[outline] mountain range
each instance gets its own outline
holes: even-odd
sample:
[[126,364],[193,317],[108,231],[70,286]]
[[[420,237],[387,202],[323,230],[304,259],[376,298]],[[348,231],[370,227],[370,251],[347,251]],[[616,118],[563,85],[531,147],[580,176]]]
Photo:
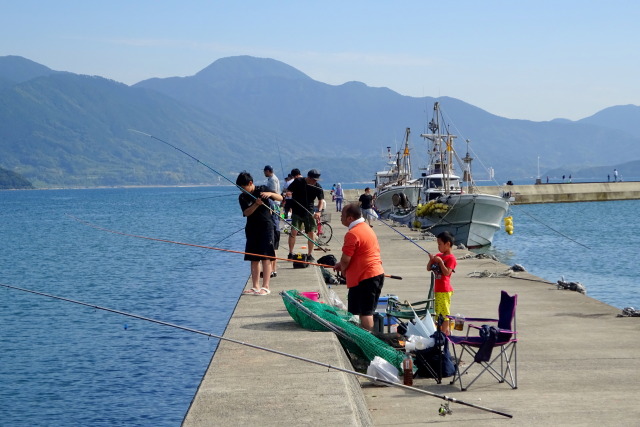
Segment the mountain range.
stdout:
[[216,184],[232,182],[239,171],[246,169],[261,183],[263,166],[269,163],[280,177],[296,166],[302,170],[320,168],[325,183],[371,181],[376,170],[384,170],[386,147],[397,150],[408,126],[412,130],[411,143],[414,170],[426,162],[425,144],[418,135],[425,131],[434,101],[438,101],[451,124],[450,131],[460,136],[458,150],[465,153],[464,141],[470,139],[475,178],[487,179],[485,168],[494,168],[498,182],[536,176],[539,159],[542,174],[573,174],[573,178],[603,177],[602,172],[616,167],[623,176],[640,176],[640,137],[640,106],[613,106],[579,121],[558,119],[546,122],[506,119],[454,98],[406,97],[386,88],[374,88],[355,81],[336,86],[318,82],[293,67],[273,59],[239,56],[220,59],[190,77],[152,78],[130,86],[99,76],[89,76],[54,70],[19,56],[0,57],[0,167],[26,178],[37,187],[78,186]]

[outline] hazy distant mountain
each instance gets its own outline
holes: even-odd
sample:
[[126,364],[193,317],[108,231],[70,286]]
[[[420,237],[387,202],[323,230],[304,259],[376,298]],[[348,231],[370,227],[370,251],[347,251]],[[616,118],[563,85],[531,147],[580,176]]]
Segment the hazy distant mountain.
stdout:
[[[215,173],[174,149],[154,139],[129,131],[136,128],[173,144],[230,178],[243,169],[250,170],[258,181],[263,179],[262,166],[270,163],[280,175],[294,167],[304,170],[314,167],[321,169],[325,183],[372,180],[374,172],[385,167],[381,155],[389,145],[394,150],[400,144],[406,127],[412,128],[411,142],[415,171],[426,160],[425,145],[419,136],[431,114],[434,98],[415,98],[400,95],[386,88],[372,88],[356,81],[336,86],[315,81],[303,73],[279,61],[242,56],[220,59],[192,76],[146,80],[131,87],[108,79],[55,71],[20,57],[0,57],[0,167],[19,173],[38,186],[142,185],[226,182]],[[545,170],[554,168],[569,169],[613,165],[640,158],[640,132],[631,125],[640,123],[639,108],[621,107],[624,119],[597,117],[600,113],[578,122],[562,120],[535,122],[502,118],[453,98],[438,98],[452,126],[450,130],[460,136],[458,149],[464,154],[464,140],[470,139],[471,154],[482,162],[475,162],[476,178],[484,178],[481,165],[494,167],[499,181],[535,175],[538,157]]]
[[625,105],[623,106],[615,106],[604,109],[591,116],[577,121],[580,123],[586,123],[608,128],[620,130],[637,137],[640,137],[640,106],[632,105]]
[[[37,63],[19,56],[5,56],[0,58],[0,82],[4,82],[5,85],[20,83],[30,80],[34,78],[53,74],[57,72]],[[0,88],[2,88],[2,83],[0,83]]]

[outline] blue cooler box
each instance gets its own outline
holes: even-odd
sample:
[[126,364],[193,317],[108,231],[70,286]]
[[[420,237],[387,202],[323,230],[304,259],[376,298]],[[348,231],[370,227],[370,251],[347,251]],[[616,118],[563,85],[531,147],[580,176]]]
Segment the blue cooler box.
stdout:
[[398,324],[398,320],[394,317],[390,317],[390,318],[386,316],[386,311],[389,298],[393,298],[397,299],[396,295],[388,294],[384,296],[380,296],[379,299],[376,310],[376,313],[382,314],[384,317],[384,326],[394,325]]

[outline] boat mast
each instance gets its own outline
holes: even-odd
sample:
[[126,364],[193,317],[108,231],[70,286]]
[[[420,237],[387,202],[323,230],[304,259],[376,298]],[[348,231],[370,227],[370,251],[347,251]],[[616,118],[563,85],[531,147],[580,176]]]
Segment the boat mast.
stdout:
[[406,128],[405,137],[405,143],[402,156],[402,165],[403,179],[405,182],[410,180],[412,176],[410,157],[409,144],[410,128]]

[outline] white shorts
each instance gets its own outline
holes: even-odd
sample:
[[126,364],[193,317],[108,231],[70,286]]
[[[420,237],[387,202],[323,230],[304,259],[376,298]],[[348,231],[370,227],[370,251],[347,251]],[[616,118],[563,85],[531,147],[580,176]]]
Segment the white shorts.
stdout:
[[367,218],[373,219],[377,219],[378,217],[377,213],[372,209],[363,209],[362,212],[364,217]]

